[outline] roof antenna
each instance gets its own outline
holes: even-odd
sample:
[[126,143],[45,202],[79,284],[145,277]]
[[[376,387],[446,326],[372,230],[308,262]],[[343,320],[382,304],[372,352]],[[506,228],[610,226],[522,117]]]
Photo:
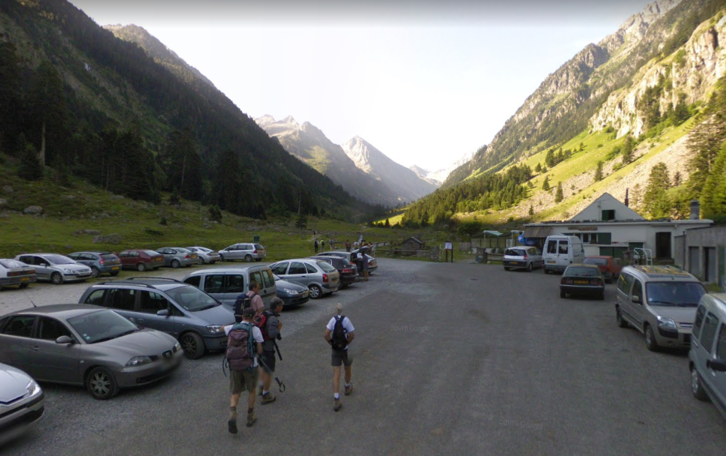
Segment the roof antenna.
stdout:
[[27,294],[24,289],[22,291],[25,297],[30,301],[34,308],[36,308],[38,307],[34,302]]

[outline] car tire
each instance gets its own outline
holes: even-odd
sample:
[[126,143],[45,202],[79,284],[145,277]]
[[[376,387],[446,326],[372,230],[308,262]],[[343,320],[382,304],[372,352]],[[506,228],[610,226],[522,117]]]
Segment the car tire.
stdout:
[[173,260],[171,263],[171,267],[176,269],[180,267],[180,262],[177,260]]
[[506,271],[509,271],[511,269],[508,267],[504,267],[505,272]]
[[206,260],[205,262],[204,258],[200,257],[199,256],[200,264],[204,265],[205,263],[206,265]]
[[147,269],[145,264],[143,263],[138,263],[137,266],[137,270],[140,272],[145,272],[146,270]]
[[119,272],[120,271],[112,271],[110,274],[110,275],[116,277],[114,276],[118,276]]
[[564,299],[567,298],[567,293],[561,290],[560,293],[560,298]]
[[652,327],[650,325],[646,325],[645,328],[644,335],[646,346],[650,351],[658,351],[660,347],[659,346],[655,338]]
[[189,359],[198,359],[202,357],[205,352],[205,348],[203,340],[197,333],[189,332],[182,335],[180,339],[180,343],[184,351],[185,357]]
[[107,369],[100,367],[96,367],[89,372],[86,379],[86,387],[89,392],[95,399],[102,400],[108,400],[115,396],[119,390],[118,386],[112,374]]
[[91,276],[92,278],[96,278],[100,276],[101,274],[100,270],[96,267],[95,266],[91,266],[91,270],[92,272]]
[[629,325],[627,321],[623,318],[621,310],[618,308],[616,308],[616,320],[618,327],[623,328],[627,328]]
[[224,256],[220,254],[220,261],[225,261],[225,260]]
[[530,261],[527,266],[527,270],[528,272],[532,272],[533,270],[533,265]]
[[59,285],[63,283],[63,278],[61,274],[57,272],[52,273],[52,274],[50,279],[52,284],[57,285]]
[[544,267],[543,266],[543,271],[545,275],[548,275],[549,273],[548,269]]
[[29,283],[21,283],[19,286],[20,289],[26,289],[29,285]]
[[261,262],[262,260],[263,259],[259,258],[254,261],[258,262]]
[[215,264],[216,261],[215,260],[211,260],[209,263],[209,264],[213,264],[211,265]]
[[309,288],[309,297],[312,299],[318,299],[322,297],[323,293],[321,288],[317,285],[310,285]]
[[702,385],[702,381],[694,365],[690,369],[691,373],[691,390],[693,395],[697,400],[702,401],[708,401],[709,398]]
[[247,254],[244,258],[245,261],[248,262],[252,262],[253,259],[251,255]]

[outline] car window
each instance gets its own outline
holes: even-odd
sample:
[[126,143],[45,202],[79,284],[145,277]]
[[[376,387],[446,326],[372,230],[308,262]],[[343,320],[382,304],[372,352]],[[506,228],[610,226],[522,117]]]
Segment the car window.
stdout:
[[21,337],[31,337],[32,333],[33,325],[35,321],[35,316],[29,316],[17,315],[10,318],[3,330],[3,334]]
[[628,274],[621,274],[618,280],[618,284],[617,286],[619,290],[627,295],[630,291],[631,286],[633,281],[633,277]]
[[222,293],[224,284],[224,274],[216,274],[214,275],[208,275],[205,279],[204,287],[204,291],[208,293]]
[[254,246],[256,250],[257,249],[260,250],[264,250],[264,247],[259,244],[255,244]]
[[567,241],[559,241],[558,248],[558,254],[567,254],[568,252],[569,246]]
[[128,252],[128,256],[132,258],[135,258],[140,256],[139,252],[137,251],[131,251],[133,252]]
[[260,271],[256,271],[251,273],[250,274],[250,279],[251,283],[253,281],[258,283],[260,287],[264,287],[264,284],[261,272]]
[[536,248],[531,248],[527,250],[527,251],[529,255],[538,255],[538,252]]
[[135,311],[136,290],[130,289],[110,289],[108,292],[108,297],[106,302],[106,306],[115,309],[129,311]]
[[638,296],[640,299],[640,303],[643,303],[643,288],[642,284],[640,280],[634,279],[634,284],[632,290],[632,295],[633,297]]
[[524,256],[524,251],[519,249],[508,249],[505,251],[505,255],[512,256]]
[[53,264],[59,265],[68,264],[74,264],[75,262],[76,261],[63,255],[47,255],[44,257],[48,260],[47,261]]
[[289,269],[289,274],[306,274],[307,270],[304,264],[300,262],[292,262]]
[[265,283],[265,287],[267,288],[271,287],[275,285],[275,281],[270,270],[267,269],[262,271],[262,273],[263,279]]
[[168,309],[168,301],[161,295],[159,293],[146,291],[139,291],[139,312],[155,314],[160,310]]
[[139,330],[137,326],[122,316],[110,310],[101,310],[103,311],[93,312],[80,316],[68,319],[68,322],[83,339],[86,343],[91,344],[116,338]]
[[70,331],[60,321],[47,317],[39,317],[39,326],[37,338],[44,340],[55,341],[58,337],[65,336],[72,337]]
[[317,264],[324,272],[335,272],[338,270],[328,263],[323,261],[318,261]]
[[701,298],[705,293],[705,289],[700,283],[694,282],[650,282],[646,284],[648,305],[686,307],[697,307]]
[[305,267],[308,273],[312,274],[316,274],[318,272],[315,268],[315,267],[309,264],[305,263]]
[[289,262],[281,262],[271,267],[273,273],[281,275],[285,275],[288,267]]
[[712,353],[713,343],[715,337],[719,322],[718,318],[709,312],[705,317],[702,332],[700,340],[702,346],[707,352]]
[[586,258],[583,262],[584,264],[588,264],[601,265],[605,266],[608,264],[607,259],[603,258]]
[[185,279],[184,282],[185,283],[189,284],[198,288],[199,288],[201,280],[201,276],[192,276]]
[[720,334],[717,340],[716,351],[716,357],[722,360],[726,360],[726,324],[721,324]]
[[116,260],[116,256],[112,254],[102,254],[101,257],[103,260],[112,261]]
[[693,328],[692,333],[693,337],[698,340],[700,335],[701,330],[703,321],[705,316],[705,309],[703,306],[699,306],[697,310]]
[[246,291],[244,277],[242,274],[235,274],[233,275],[226,275],[223,287],[224,293],[242,293]]
[[204,310],[220,305],[215,299],[197,288],[190,286],[180,286],[165,291],[167,295],[184,309],[192,312]]
[[591,267],[581,267],[569,266],[565,272],[564,276],[587,277],[599,277],[600,275],[599,270]]
[[27,265],[19,261],[10,259],[3,259],[5,260],[0,260],[0,265],[8,269],[17,268],[22,268],[26,266]]
[[144,250],[143,252],[150,257],[159,255],[158,254],[158,252],[151,250]]
[[556,254],[557,243],[558,242],[554,240],[550,240],[547,244],[547,253],[552,254]]
[[85,303],[89,304],[98,305],[103,305],[104,301],[104,296],[107,290],[103,289],[98,289],[100,290],[95,290],[90,293],[85,302]]

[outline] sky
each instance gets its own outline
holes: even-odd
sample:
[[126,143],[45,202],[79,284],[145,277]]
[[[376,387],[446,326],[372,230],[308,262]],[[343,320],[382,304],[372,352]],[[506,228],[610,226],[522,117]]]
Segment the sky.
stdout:
[[254,0],[123,0],[69,0],[100,25],[115,24],[141,26],[212,81],[224,94],[253,119],[268,114],[279,120],[291,115],[298,123],[309,122],[322,130],[333,143],[341,144],[358,135],[403,166],[418,165],[432,172],[445,167],[489,142],[543,80],[590,43],[598,43],[649,2],[642,0],[475,0]]

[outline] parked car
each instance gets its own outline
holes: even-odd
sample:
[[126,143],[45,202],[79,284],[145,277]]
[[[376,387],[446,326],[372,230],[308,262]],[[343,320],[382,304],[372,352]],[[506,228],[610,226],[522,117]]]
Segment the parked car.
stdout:
[[566,298],[568,294],[594,296],[603,301],[605,291],[604,278],[599,268],[595,265],[573,264],[567,267],[563,273],[560,283],[560,298]]
[[193,272],[182,281],[198,288],[219,301],[232,311],[237,298],[240,294],[249,292],[249,282],[254,281],[260,284],[259,294],[268,309],[270,302],[277,294],[276,284],[272,272],[268,266],[260,265],[254,266],[204,269]]
[[37,278],[36,270],[31,266],[17,260],[11,259],[0,259],[0,290],[4,287],[13,286],[17,285],[20,288],[25,288],[31,283],[36,282]]
[[542,256],[538,249],[534,247],[518,246],[506,249],[502,261],[505,271],[509,271],[511,269],[525,269],[530,272],[535,268],[542,268],[543,263]]
[[16,438],[31,428],[42,418],[44,413],[45,399],[43,391],[36,381],[26,373],[21,370],[5,364],[0,364],[0,421],[0,446]]
[[[339,257],[347,259],[351,263],[355,264],[354,260],[354,256],[359,251],[355,250],[350,252],[342,251],[319,252],[316,256],[330,256]],[[369,274],[371,274],[377,270],[377,262],[376,258],[368,254],[365,254],[368,262]]]
[[317,299],[323,296],[337,291],[339,287],[339,273],[334,267],[325,261],[310,259],[294,259],[282,261],[269,266],[272,272],[280,277],[284,280],[302,285],[307,286],[310,292],[310,298]]
[[37,280],[49,281],[54,284],[58,285],[65,282],[84,281],[92,277],[92,272],[89,267],[78,263],[74,260],[64,255],[49,253],[38,253],[36,254],[26,254],[18,255],[15,259],[28,265],[32,265],[36,271],[37,276]]
[[283,307],[298,307],[308,302],[310,295],[309,289],[305,286],[295,283],[289,282],[280,278],[279,276],[273,274],[277,290],[277,295],[283,302]]
[[691,347],[689,353],[689,365],[691,377],[691,387],[694,397],[700,400],[710,399],[720,413],[726,418],[726,294],[705,294],[701,298],[694,322]]
[[118,255],[121,261],[123,269],[128,269],[137,270],[141,272],[148,270],[156,270],[164,265],[164,256],[155,251],[143,249],[130,249],[120,252]]
[[266,258],[266,251],[263,245],[251,243],[238,243],[227,247],[219,251],[220,259],[222,261],[243,260],[249,262],[256,261],[260,261]]
[[198,255],[195,253],[185,248],[175,247],[162,247],[155,250],[162,255],[164,259],[164,266],[175,268],[179,268],[180,266],[189,267],[199,263]]
[[185,247],[189,250],[197,254],[200,260],[200,264],[213,264],[217,261],[220,261],[220,256],[218,252],[205,247],[195,246],[190,247]]
[[175,339],[163,333],[149,329],[143,329],[115,312],[95,306],[66,304],[37,307],[12,313],[0,319],[0,361],[23,370],[39,381],[85,386],[95,399],[110,399],[122,388],[137,386],[153,382],[170,374],[179,366],[182,354],[180,346]]
[[179,340],[187,358],[196,359],[204,355],[206,350],[221,350],[227,346],[223,326],[233,324],[235,320],[232,312],[212,297],[195,287],[173,279],[159,278],[130,278],[126,280],[94,284],[86,290],[80,299],[79,303],[92,304],[111,309],[140,326],[162,331],[173,336]]
[[609,256],[590,256],[585,258],[582,264],[593,264],[599,267],[607,283],[613,283],[614,280],[617,280],[622,269],[622,263],[620,259]]
[[698,304],[706,290],[697,278],[686,272],[672,266],[629,266],[622,269],[617,286],[617,301],[615,305],[617,324],[623,328],[632,326],[644,335],[647,348],[652,351],[657,351],[660,347],[687,348],[691,346],[691,334]]
[[312,256],[311,259],[318,259],[329,263],[339,272],[340,278],[340,289],[344,289],[349,285],[356,282],[358,278],[357,266],[345,258],[332,256]]
[[117,276],[121,269],[121,261],[119,257],[110,252],[75,252],[68,255],[68,257],[91,268],[93,279],[103,274],[109,274],[112,276]]
[[546,275],[552,272],[562,272],[571,264],[581,264],[585,257],[583,245],[581,239],[575,236],[563,235],[551,235],[546,238],[542,255],[543,263],[543,269]]

